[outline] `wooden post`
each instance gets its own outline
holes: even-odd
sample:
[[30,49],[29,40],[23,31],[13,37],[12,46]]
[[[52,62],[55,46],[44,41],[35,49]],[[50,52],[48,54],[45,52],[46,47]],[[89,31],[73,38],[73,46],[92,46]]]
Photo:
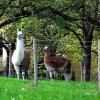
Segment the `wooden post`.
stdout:
[[98,90],[100,94],[100,40],[98,40]]
[[[85,61],[83,57],[83,59],[81,62],[81,81],[84,82],[86,81],[86,74],[85,65]],[[84,57],[86,57],[86,55],[84,53],[83,56]]]
[[37,58],[37,39],[33,39],[33,47],[34,55],[33,53],[34,57],[34,86],[37,87],[38,85],[38,70],[37,61],[38,63]]
[[81,82],[85,81],[85,76],[84,67],[84,63],[82,59],[81,64]]
[[9,44],[9,78],[11,75],[11,68],[12,64],[11,60],[12,56],[11,44]]

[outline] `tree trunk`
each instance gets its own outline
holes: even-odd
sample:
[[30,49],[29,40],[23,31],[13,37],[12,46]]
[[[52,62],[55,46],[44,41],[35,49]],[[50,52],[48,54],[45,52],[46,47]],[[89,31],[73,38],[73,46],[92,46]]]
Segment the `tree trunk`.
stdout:
[[83,71],[84,69],[83,73],[84,71],[84,75],[83,78],[84,76],[84,81],[90,81],[90,77],[91,65],[91,51],[92,39],[92,35],[89,35],[88,38],[85,38],[84,48],[85,46],[84,53],[84,66]]
[[85,60],[84,68],[85,66],[85,81],[90,81],[90,75],[91,63],[91,42],[87,42],[85,53],[84,62]]

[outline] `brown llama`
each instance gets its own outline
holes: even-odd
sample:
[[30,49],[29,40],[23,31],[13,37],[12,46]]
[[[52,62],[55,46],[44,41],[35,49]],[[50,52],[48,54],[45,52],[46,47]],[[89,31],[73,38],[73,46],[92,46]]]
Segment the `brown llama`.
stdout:
[[[21,62],[21,66],[20,66],[20,73],[22,73],[22,77],[24,73],[25,78],[29,78],[28,70],[29,70],[29,66],[30,66],[30,50],[27,48],[24,49],[25,56],[22,62]],[[23,72],[25,72],[23,73]]]
[[44,49],[45,53],[44,58],[44,63],[46,68],[49,73],[51,81],[53,78],[53,73],[55,77],[55,73],[56,75],[59,71],[60,72],[64,75],[66,81],[67,81],[71,79],[71,61],[66,59],[65,58],[61,56],[57,56],[53,54],[53,48],[50,46],[46,46]]

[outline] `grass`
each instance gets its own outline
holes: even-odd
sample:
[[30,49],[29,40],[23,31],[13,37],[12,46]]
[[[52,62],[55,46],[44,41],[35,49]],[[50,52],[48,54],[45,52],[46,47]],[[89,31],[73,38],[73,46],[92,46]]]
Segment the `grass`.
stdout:
[[21,81],[23,80],[18,80],[15,78],[10,78],[0,77],[0,100],[100,100],[100,94],[98,94],[97,89],[97,85],[96,83],[84,82],[85,83],[77,82],[72,82],[58,81],[56,80],[57,81],[40,80],[39,83],[38,87],[36,87],[32,86],[33,82],[33,80],[29,80]]

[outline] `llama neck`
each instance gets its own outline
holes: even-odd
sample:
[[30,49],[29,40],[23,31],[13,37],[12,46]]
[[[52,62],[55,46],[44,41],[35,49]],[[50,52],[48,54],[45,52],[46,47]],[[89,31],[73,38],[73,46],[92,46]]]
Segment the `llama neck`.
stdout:
[[53,53],[45,53],[45,57],[50,57],[55,56]]
[[21,39],[17,39],[17,41],[16,50],[21,51],[24,49],[24,40],[23,39],[19,40]]
[[49,56],[46,52],[44,56],[46,57],[50,57]]
[[51,58],[51,56],[49,54],[45,53],[44,58],[45,59]]

